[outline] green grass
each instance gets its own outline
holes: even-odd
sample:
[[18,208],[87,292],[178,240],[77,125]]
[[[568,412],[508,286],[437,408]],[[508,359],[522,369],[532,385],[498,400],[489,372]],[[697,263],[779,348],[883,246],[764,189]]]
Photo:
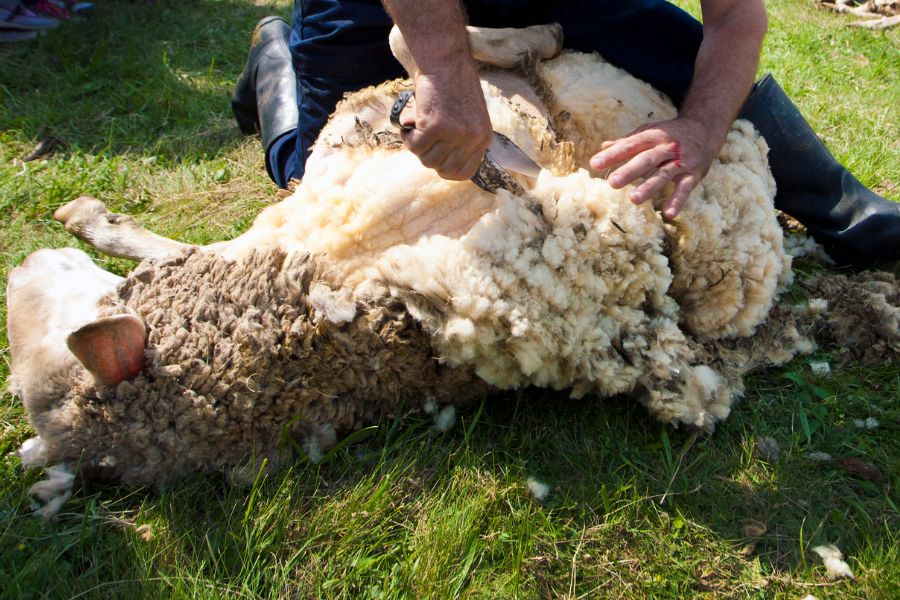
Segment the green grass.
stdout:
[[[712,437],[695,438],[652,421],[644,410],[621,401],[575,401],[540,391],[488,399],[482,407],[463,411],[454,430],[436,435],[424,416],[380,425],[374,437],[340,451],[326,465],[297,464],[288,472],[240,488],[215,475],[182,482],[157,492],[82,483],[56,522],[46,524],[30,515],[26,490],[41,474],[22,469],[14,451],[31,434],[19,402],[7,395],[0,396],[0,597],[155,598],[326,597],[445,598],[456,597],[744,597],[895,598],[900,596],[900,435],[900,367],[850,367],[825,380],[811,376],[807,358],[749,380],[746,398]],[[244,60],[249,33],[257,19],[272,12],[288,15],[289,5],[213,0],[140,2],[101,0],[93,18],[71,23],[32,44],[0,48],[0,278],[38,247],[80,246],[50,218],[55,208],[82,194],[93,195],[163,235],[199,244],[231,237],[242,230],[275,193],[264,172],[258,138],[241,139],[231,119],[227,96]],[[761,68],[773,71],[833,150],[867,184],[896,199],[900,196],[900,36],[842,28],[848,18],[815,11],[811,1],[772,0],[770,28]],[[865,460],[883,472],[881,481],[868,481],[805,458],[813,450]],[[855,581],[829,582],[812,546],[837,543],[857,577]],[[64,139],[68,147],[44,161],[20,162],[39,140],[51,134]],[[782,447],[777,463],[764,462],[752,451],[755,439],[772,435]],[[536,503],[525,486],[530,476],[553,486],[545,504]],[[756,540],[744,537],[745,519],[765,522],[766,532]],[[122,274],[133,265],[127,261],[98,257],[100,264]],[[883,424],[876,430],[858,430],[852,421],[874,416]],[[0,377],[9,373],[5,336]]]

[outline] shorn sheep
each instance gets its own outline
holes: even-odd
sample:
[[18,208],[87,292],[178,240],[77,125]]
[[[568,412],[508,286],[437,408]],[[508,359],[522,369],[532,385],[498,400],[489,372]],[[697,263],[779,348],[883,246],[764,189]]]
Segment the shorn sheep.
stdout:
[[[51,516],[70,494],[73,466],[87,475],[152,486],[187,474],[289,460],[285,436],[300,440],[313,458],[341,434],[395,413],[399,407],[462,405],[492,390],[536,386],[570,390],[573,397],[628,395],[662,421],[710,429],[728,414],[746,371],[814,348],[803,325],[827,318],[818,308],[795,310],[774,303],[792,274],[773,206],[774,184],[767,167],[765,142],[746,121],[735,123],[717,159],[679,217],[667,223],[649,204],[639,206],[584,169],[591,151],[646,122],[671,118],[676,111],[666,97],[595,55],[561,52],[560,30],[553,25],[517,30],[470,30],[494,129],[509,137],[544,169],[536,180],[517,176],[524,193],[486,193],[470,182],[445,182],[406,151],[386,118],[395,96],[410,83],[396,80],[346,97],[324,130],[308,161],[306,176],[287,198],[263,211],[243,236],[200,249],[158,237],[90,198],[80,198],[56,211],[67,229],[105,253],[144,260],[123,280],[96,267],[85,253],[72,249],[39,250],[9,275],[8,296],[12,368],[8,386],[23,402],[36,435],[19,450],[25,467],[55,465],[33,489]],[[891,322],[876,336],[887,352],[897,352],[897,285],[887,276],[868,287],[861,303]],[[396,56],[410,65],[401,38],[392,36]]]

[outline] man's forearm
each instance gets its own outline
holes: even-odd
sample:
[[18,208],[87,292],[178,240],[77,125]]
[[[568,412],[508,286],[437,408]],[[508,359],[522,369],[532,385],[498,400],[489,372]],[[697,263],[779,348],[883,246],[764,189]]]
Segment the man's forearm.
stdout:
[[702,4],[704,17],[704,37],[695,64],[694,80],[680,111],[680,116],[693,119],[700,122],[709,130],[711,143],[721,144],[731,124],[738,114],[752,86],[757,69],[759,53],[767,22],[763,3],[759,0],[704,0]]
[[492,138],[491,125],[475,62],[471,54],[463,10],[458,0],[382,0],[402,35],[415,65],[412,75],[415,81],[416,101],[414,122],[407,121],[408,129],[401,132],[404,144],[419,157],[423,165],[434,169],[444,178],[458,180],[469,179],[474,175]]
[[469,45],[464,12],[458,0],[383,0],[384,5],[394,22],[400,30],[420,73],[432,73],[439,70],[457,66],[461,63],[469,63],[474,67]]

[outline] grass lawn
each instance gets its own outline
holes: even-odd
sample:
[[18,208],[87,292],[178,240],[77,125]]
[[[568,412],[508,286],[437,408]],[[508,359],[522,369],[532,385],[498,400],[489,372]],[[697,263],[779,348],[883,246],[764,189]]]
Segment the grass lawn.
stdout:
[[[498,397],[462,414],[451,432],[436,435],[425,416],[381,424],[369,439],[339,452],[326,465],[296,464],[289,472],[237,488],[216,475],[183,482],[158,492],[84,483],[52,524],[31,516],[27,490],[42,474],[23,470],[14,450],[32,434],[17,399],[0,395],[0,598],[409,597],[742,597],[900,598],[900,365],[884,368],[847,367],[824,379],[812,375],[808,362],[832,358],[822,352],[752,378],[744,400],[712,437],[698,438],[654,422],[643,409],[622,401],[576,401],[541,391]],[[98,0],[94,17],[70,23],[32,43],[0,46],[0,278],[36,248],[80,245],[50,218],[56,207],[85,193],[96,197],[162,235],[197,244],[236,236],[275,195],[265,173],[258,138],[242,139],[231,117],[228,96],[245,58],[250,32],[258,18],[274,12],[289,16],[290,4],[221,0],[136,2]],[[817,11],[810,0],[769,0],[770,28],[761,69],[773,71],[832,149],[864,183],[897,200],[900,193],[900,31],[874,32],[842,27],[850,18]],[[812,451],[860,459],[878,468],[884,477],[872,482],[807,458]],[[826,543],[839,545],[857,578],[831,582],[812,547]],[[47,135],[59,136],[65,146],[50,158],[27,163],[21,161]],[[782,447],[776,463],[763,462],[752,450],[756,438],[772,436]],[[532,477],[552,487],[544,504],[533,500],[526,483]],[[127,261],[97,256],[98,264],[121,274],[134,266]],[[0,379],[9,373],[4,321],[0,338]],[[857,428],[854,419],[877,418],[877,429]]]

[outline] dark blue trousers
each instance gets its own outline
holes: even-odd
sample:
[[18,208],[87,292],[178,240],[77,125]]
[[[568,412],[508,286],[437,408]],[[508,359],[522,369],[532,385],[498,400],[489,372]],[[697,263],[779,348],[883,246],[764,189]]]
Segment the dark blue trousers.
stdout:
[[[402,76],[403,70],[390,53],[388,35],[392,22],[378,0],[295,0],[291,48],[294,69],[296,73],[299,116],[298,128],[275,141],[267,151],[267,165],[276,184],[285,189],[290,178],[301,179],[308,154],[320,131],[344,94]],[[471,25],[490,27],[517,27],[556,22],[564,28],[564,47],[585,52],[598,52],[607,60],[666,93],[677,105],[683,100],[692,79],[694,63],[702,37],[702,25],[682,10],[662,0],[464,0]]]

